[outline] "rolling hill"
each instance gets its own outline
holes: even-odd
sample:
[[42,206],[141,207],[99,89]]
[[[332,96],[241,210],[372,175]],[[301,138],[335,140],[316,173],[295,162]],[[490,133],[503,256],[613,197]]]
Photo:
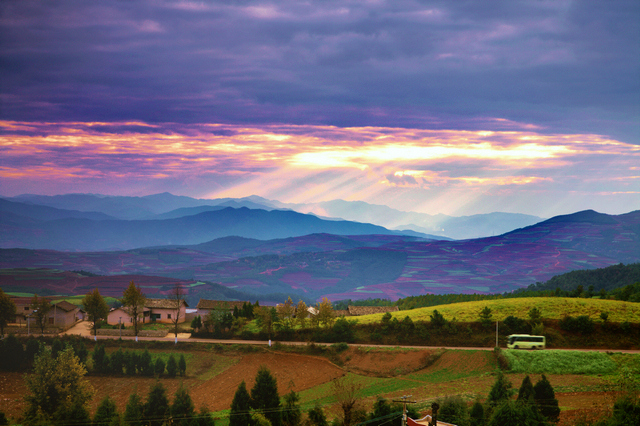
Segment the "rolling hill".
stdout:
[[104,253],[66,253],[37,250],[0,250],[0,267],[41,267],[82,270],[104,274],[134,274],[155,275],[195,281],[214,282],[261,297],[273,293],[304,295],[308,300],[327,296],[333,300],[377,298],[396,299],[413,295],[455,293],[501,293],[515,290],[569,271],[600,268],[620,263],[635,263],[640,261],[640,211],[614,216],[587,211],[558,217],[496,237],[458,241],[429,241],[405,236],[381,235],[340,236],[328,234],[317,234],[301,237],[263,241],[236,237],[219,239],[196,245],[159,247]]

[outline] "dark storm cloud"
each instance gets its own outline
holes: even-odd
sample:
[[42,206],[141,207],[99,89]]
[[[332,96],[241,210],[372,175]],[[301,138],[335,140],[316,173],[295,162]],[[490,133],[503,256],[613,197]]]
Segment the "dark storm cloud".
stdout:
[[283,123],[499,130],[533,123],[551,132],[579,132],[606,134],[638,144],[640,84],[640,4],[636,1],[393,1],[366,2],[337,0],[318,2],[278,1],[204,2],[172,1],[75,1],[53,2],[8,0],[0,5],[0,33],[1,115],[4,120],[35,121],[126,121],[194,123]]

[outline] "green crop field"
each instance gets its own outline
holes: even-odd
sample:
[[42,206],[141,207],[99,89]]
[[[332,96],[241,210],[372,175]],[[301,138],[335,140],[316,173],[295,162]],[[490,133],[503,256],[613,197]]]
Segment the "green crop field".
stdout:
[[[434,310],[438,310],[447,320],[454,319],[464,322],[477,321],[481,310],[486,306],[491,309],[494,320],[504,320],[508,315],[526,319],[530,309],[537,307],[542,313],[543,318],[550,319],[561,319],[566,316],[575,316],[586,315],[597,321],[602,312],[608,313],[608,320],[612,322],[640,322],[640,304],[615,300],[588,299],[555,297],[535,297],[533,298],[519,298],[464,302],[445,305],[395,312],[391,315],[401,321],[406,315],[414,321],[429,321]],[[375,323],[380,321],[382,314],[359,316],[357,321],[362,324]]]

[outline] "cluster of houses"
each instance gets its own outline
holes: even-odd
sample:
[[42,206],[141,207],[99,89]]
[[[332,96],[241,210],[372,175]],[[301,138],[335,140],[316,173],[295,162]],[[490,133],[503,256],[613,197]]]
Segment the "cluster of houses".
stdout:
[[[180,308],[176,309],[176,301],[169,299],[159,299],[147,298],[139,316],[142,323],[154,322],[163,323],[173,323],[177,317],[179,323],[183,323],[198,315],[204,318],[212,311],[225,312],[232,312],[236,309],[241,310],[243,305],[252,303],[247,301],[225,301],[201,299],[195,309],[190,309],[186,301],[181,301]],[[85,312],[77,306],[66,301],[51,304],[52,309],[48,312],[47,325],[63,328],[68,328],[80,320],[85,319]],[[355,316],[398,311],[397,306],[389,307],[359,306],[349,306],[347,310],[334,310],[335,316]],[[33,312],[31,307],[32,299],[25,297],[18,297],[12,299],[16,305],[16,315],[14,323],[21,324],[33,323]],[[109,310],[107,323],[111,325],[121,324],[126,326],[132,324],[133,320],[125,308],[120,307]],[[313,307],[308,307],[310,315],[316,315],[318,311]]]

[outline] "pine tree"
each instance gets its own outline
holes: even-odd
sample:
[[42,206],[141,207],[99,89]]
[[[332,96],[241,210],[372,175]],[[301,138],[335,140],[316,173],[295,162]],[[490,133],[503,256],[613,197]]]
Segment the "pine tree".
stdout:
[[555,397],[555,393],[550,383],[544,374],[536,384],[533,389],[534,391],[534,400],[541,414],[550,421],[557,423],[560,412],[558,401]]
[[151,426],[162,426],[169,414],[169,402],[166,395],[166,390],[158,380],[150,391],[145,404],[144,403],[143,417],[146,425],[147,422]]
[[506,400],[510,397],[512,392],[511,389],[512,385],[505,377],[501,371],[499,371],[496,380],[493,385],[488,396],[488,401],[491,406],[497,406],[501,401]]
[[480,402],[476,401],[472,407],[470,413],[470,426],[484,426],[485,422],[484,415],[484,408]]
[[518,393],[517,401],[520,402],[532,405],[535,403],[534,398],[534,388],[529,376],[528,375],[524,378]]
[[144,405],[141,399],[138,394],[134,392],[129,397],[127,404],[125,408],[124,417],[124,421],[126,425],[136,426],[141,425],[143,419],[144,409]]
[[231,405],[229,426],[251,426],[252,422],[250,410],[251,408],[251,398],[247,390],[245,382],[242,381],[235,394]]
[[187,369],[186,362],[184,356],[184,354],[181,354],[178,363],[178,369],[180,376],[185,376],[186,372],[186,367]]
[[102,401],[98,407],[95,414],[93,421],[94,426],[107,426],[113,424],[119,424],[119,414],[115,402],[107,395]]
[[282,422],[283,426],[296,426],[300,425],[302,416],[300,407],[298,403],[299,401],[299,395],[292,390],[283,397],[284,403],[282,413]]
[[154,372],[158,377],[162,375],[164,373],[165,369],[165,364],[163,360],[159,357],[157,357],[154,366]]
[[167,373],[169,377],[173,378],[176,376],[177,372],[177,364],[173,355],[174,354],[171,354],[168,359],[166,367]]
[[251,391],[251,404],[252,408],[263,413],[266,418],[271,422],[272,426],[281,426],[280,398],[278,391],[276,379],[271,374],[269,370],[264,366],[259,369],[256,377],[254,386]]
[[171,407],[171,411],[172,423],[181,426],[189,426],[193,417],[195,416],[195,407],[188,391],[181,385],[175,393],[173,405]]
[[526,404],[520,404],[516,403],[511,400],[505,400],[495,409],[487,426],[539,426],[544,425],[544,423],[541,415],[530,406]]
[[308,411],[308,419],[312,426],[329,426],[327,421],[321,405],[317,403],[314,407]]

